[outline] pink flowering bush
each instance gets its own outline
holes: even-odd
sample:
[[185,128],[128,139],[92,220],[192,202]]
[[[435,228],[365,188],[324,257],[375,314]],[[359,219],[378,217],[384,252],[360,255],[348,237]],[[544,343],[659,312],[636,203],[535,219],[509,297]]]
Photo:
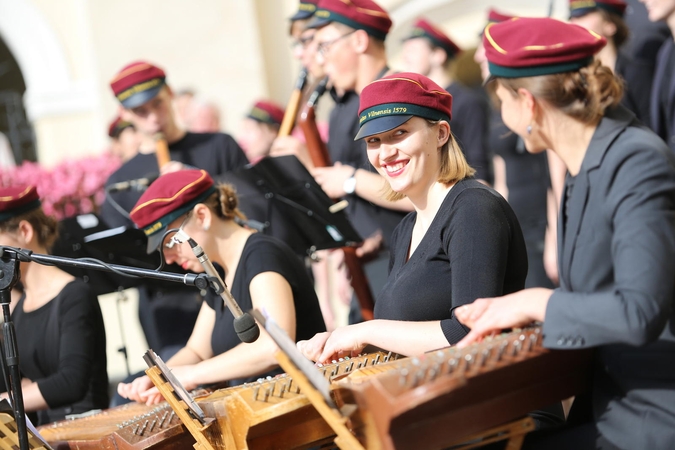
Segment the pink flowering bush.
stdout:
[[42,168],[38,163],[26,162],[13,169],[0,172],[0,183],[3,187],[15,185],[36,185],[45,213],[54,217],[59,220],[81,214],[96,212],[105,198],[104,184],[108,178],[121,164],[119,159],[107,153],[99,156],[87,157],[77,160],[65,161],[50,169]]

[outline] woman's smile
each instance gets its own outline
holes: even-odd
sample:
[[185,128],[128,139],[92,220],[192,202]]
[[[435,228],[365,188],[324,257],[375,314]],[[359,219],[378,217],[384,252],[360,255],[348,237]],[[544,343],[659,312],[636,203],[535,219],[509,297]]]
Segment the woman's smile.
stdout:
[[410,160],[404,159],[406,160],[398,160],[388,163],[383,163],[381,164],[386,173],[390,177],[396,177],[402,174],[405,168],[408,164]]

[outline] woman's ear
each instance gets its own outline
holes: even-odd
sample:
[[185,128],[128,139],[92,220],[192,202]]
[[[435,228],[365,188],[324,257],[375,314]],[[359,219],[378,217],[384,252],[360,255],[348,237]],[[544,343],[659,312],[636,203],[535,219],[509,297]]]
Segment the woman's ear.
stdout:
[[439,122],[437,137],[437,145],[439,148],[446,144],[450,138],[451,133],[451,129],[449,123],[443,120]]
[[203,229],[204,231],[208,231],[210,227],[212,219],[212,211],[204,204],[201,203],[196,205],[193,209],[193,213],[195,216],[199,227]]
[[35,235],[35,231],[32,225],[26,220],[19,221],[17,232],[17,239],[22,246],[28,246],[32,242]]
[[537,115],[537,102],[531,92],[523,88],[519,88],[517,91],[518,96],[524,113],[530,116],[528,122],[532,121]]

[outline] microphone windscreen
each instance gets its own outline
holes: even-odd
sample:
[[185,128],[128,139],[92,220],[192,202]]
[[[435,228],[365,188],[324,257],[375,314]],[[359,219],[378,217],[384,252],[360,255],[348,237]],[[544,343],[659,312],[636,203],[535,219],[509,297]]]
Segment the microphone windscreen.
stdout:
[[260,334],[260,330],[257,324],[252,316],[248,313],[244,313],[242,316],[234,319],[234,327],[235,331],[242,342],[249,343],[255,342],[258,338]]

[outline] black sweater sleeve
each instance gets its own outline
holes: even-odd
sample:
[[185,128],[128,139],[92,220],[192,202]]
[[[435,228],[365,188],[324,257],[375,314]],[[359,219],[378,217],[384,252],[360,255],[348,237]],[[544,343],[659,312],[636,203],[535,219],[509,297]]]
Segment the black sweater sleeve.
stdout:
[[45,336],[45,339],[56,339],[59,343],[59,358],[57,371],[46,377],[37,381],[40,391],[50,408],[71,404],[81,400],[85,395],[89,386],[95,357],[94,353],[97,334],[105,331],[95,329],[102,324],[100,318],[100,311],[97,298],[86,285],[79,283],[71,283],[64,288],[60,294],[59,320],[60,338],[56,336]]
[[[503,290],[510,244],[511,226],[499,198],[487,190],[473,189],[462,193],[457,197],[453,210],[451,223],[443,240],[444,248],[450,260],[451,269],[452,309],[470,303],[479,298],[485,298],[503,295]],[[455,319],[454,314],[451,319],[441,320],[441,327],[450,344],[454,344],[467,334],[468,329]]]

